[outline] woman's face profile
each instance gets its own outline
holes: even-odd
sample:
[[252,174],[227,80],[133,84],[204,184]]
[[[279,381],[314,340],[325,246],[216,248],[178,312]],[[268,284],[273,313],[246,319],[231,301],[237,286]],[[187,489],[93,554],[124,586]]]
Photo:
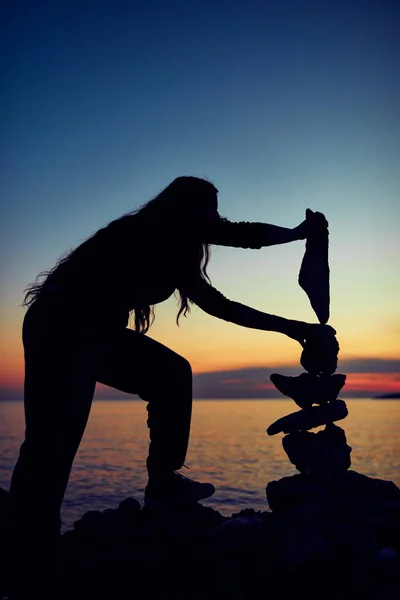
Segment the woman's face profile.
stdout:
[[213,192],[205,199],[204,206],[204,219],[207,221],[213,221],[219,219],[218,206],[218,199],[217,192]]

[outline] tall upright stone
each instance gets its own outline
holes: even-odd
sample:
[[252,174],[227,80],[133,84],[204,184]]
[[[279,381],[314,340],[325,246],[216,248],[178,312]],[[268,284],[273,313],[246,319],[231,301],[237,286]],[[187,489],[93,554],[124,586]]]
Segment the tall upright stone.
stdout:
[[315,312],[321,324],[325,324],[328,322],[330,313],[330,286],[329,281],[330,273],[328,257],[329,236],[328,227],[328,223],[323,214],[306,209],[306,220],[313,221],[321,226],[315,228],[315,232],[307,238],[305,252],[300,269],[298,280],[299,284],[306,293]]

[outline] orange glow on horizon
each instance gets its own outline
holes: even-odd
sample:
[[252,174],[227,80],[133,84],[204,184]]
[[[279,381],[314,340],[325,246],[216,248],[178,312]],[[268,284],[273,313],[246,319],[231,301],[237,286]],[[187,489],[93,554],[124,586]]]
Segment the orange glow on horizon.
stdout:
[[399,373],[349,373],[347,376],[345,385],[342,391],[369,391],[373,392],[378,390],[384,393],[400,393],[400,377]]
[[[341,392],[344,396],[348,392],[362,392],[374,394],[400,393],[400,377],[399,373],[347,373],[346,383]],[[0,381],[0,387],[7,388],[18,391],[23,389],[23,378],[17,377],[15,373],[11,373],[7,378],[3,377]],[[275,390],[280,397],[280,394],[271,382],[253,383],[248,381],[248,390]],[[218,382],[222,384],[242,386],[245,392],[246,386],[246,379],[231,377]],[[99,388],[108,388],[97,383]]]

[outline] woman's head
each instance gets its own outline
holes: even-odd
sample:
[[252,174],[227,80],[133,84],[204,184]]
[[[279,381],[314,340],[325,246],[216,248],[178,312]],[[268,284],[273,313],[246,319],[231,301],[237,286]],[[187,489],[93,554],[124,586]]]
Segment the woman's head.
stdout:
[[204,179],[190,176],[182,176],[175,179],[154,198],[144,205],[136,212],[142,216],[164,223],[174,224],[179,228],[180,226],[192,228],[197,228],[210,219],[218,218],[218,190],[212,183]]
[[[210,248],[202,236],[205,230],[206,224],[215,219],[219,219],[218,208],[217,188],[210,182],[204,179],[190,176],[181,176],[174,180],[154,198],[135,212],[147,224],[159,224],[167,235],[169,240],[174,240],[175,251],[171,256],[174,262],[173,271],[176,277],[176,288],[180,298],[180,306],[176,320],[178,325],[180,314],[187,315],[190,310],[190,301],[185,292],[185,283],[203,278],[210,282],[206,269],[210,258]],[[135,309],[135,330],[146,332],[151,324],[151,308],[146,306],[145,310]]]

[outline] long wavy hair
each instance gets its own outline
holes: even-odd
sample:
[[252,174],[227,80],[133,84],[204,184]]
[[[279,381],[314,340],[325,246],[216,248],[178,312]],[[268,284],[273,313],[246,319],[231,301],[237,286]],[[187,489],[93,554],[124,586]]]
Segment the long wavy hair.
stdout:
[[[190,311],[191,300],[187,296],[185,292],[185,282],[189,276],[191,281],[205,279],[211,283],[206,269],[210,258],[210,246],[201,239],[201,224],[204,220],[207,206],[207,200],[218,192],[212,183],[204,179],[187,176],[183,176],[175,179],[155,197],[137,209],[125,214],[108,224],[104,229],[108,228],[127,219],[133,215],[137,218],[139,227],[156,225],[167,227],[172,235],[179,235],[183,242],[180,255],[179,281],[176,290],[179,295],[180,305],[176,320],[177,325],[182,314],[186,317]],[[35,282],[27,286],[24,290],[25,294],[22,306],[29,307],[40,295],[45,289],[51,289],[52,283],[72,258],[84,252],[87,242],[94,237],[96,232],[76,248],[60,258],[52,269],[40,272],[37,276]],[[130,313],[129,324],[135,331],[146,334],[155,319],[154,306],[136,306]]]

